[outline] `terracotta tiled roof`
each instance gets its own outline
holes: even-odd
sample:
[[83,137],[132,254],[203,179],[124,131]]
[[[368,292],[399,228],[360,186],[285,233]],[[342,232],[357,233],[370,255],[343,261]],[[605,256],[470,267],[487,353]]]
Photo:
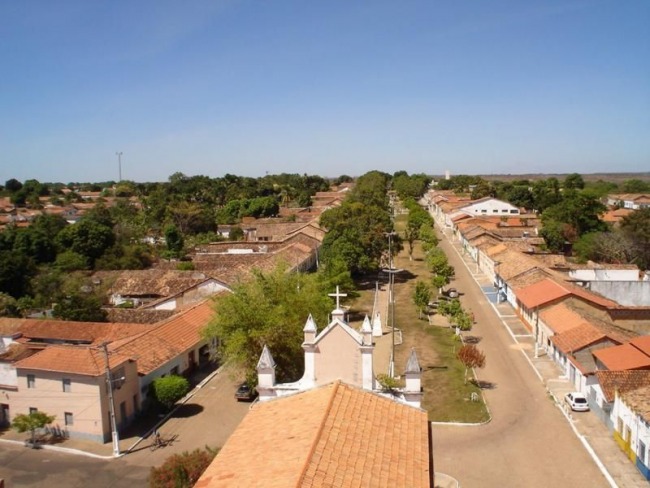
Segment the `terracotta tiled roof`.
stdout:
[[554,335],[551,339],[555,347],[566,354],[570,354],[580,350],[602,340],[606,339],[606,335],[590,323],[584,322],[579,325],[568,330],[558,335]]
[[594,352],[594,356],[610,371],[614,371],[638,369],[650,369],[650,357],[629,343],[600,350]]
[[560,283],[561,279],[554,280],[549,278],[529,286],[516,289],[515,292],[518,300],[522,302],[526,307],[530,309],[566,296],[571,295],[599,306],[606,308],[616,308],[620,306],[617,303],[601,296],[591,291],[564,281]]
[[196,488],[219,487],[309,487],[378,486],[414,488],[432,487],[428,441],[428,424],[426,412],[339,382],[335,382],[313,390],[255,405],[250,411],[196,484]]
[[25,341],[39,342],[58,341],[91,344],[95,344],[135,335],[147,329],[148,325],[125,323],[81,322],[38,319],[12,319],[20,322],[20,330]]
[[569,295],[568,290],[551,279],[545,279],[537,283],[521,288],[515,289],[517,300],[521,302],[526,308],[531,309],[554,301]]
[[536,267],[540,267],[540,263],[520,252],[508,249],[507,251],[498,254],[498,258],[496,255],[492,258],[500,263],[497,267],[497,273],[503,280],[507,281],[511,278]]
[[539,282],[552,276],[551,275],[548,269],[532,268],[517,275],[509,280],[508,283],[513,289],[518,288],[522,288]]
[[500,243],[491,248],[489,248],[486,252],[487,256],[493,257],[498,254],[503,252],[507,252],[508,248],[505,244],[501,243]]
[[145,270],[131,270],[119,273],[111,287],[111,293],[119,294],[125,296],[138,296],[147,295],[168,296],[173,295],[200,283],[206,280],[207,276],[204,273],[193,271],[163,270],[161,269],[154,268]]
[[570,309],[566,304],[561,303],[556,305],[546,308],[540,313],[540,319],[556,334],[561,334],[583,323],[587,322],[581,315]]
[[[20,369],[41,370],[93,376],[98,376],[105,373],[105,357],[101,351],[95,347],[52,345],[25,359],[23,359],[15,363],[15,368]],[[109,364],[112,369],[129,360],[129,358],[123,355],[113,353],[109,355]]]
[[596,376],[603,392],[606,402],[613,402],[615,398],[615,391],[622,393],[644,387],[650,387],[650,371],[646,370],[632,370],[614,371],[602,370],[596,372]]
[[648,356],[650,356],[650,335],[643,335],[645,336],[640,336],[631,340],[630,343],[635,347]]
[[646,422],[650,422],[650,385],[646,384],[645,386],[623,393],[622,397],[624,402],[637,414]]
[[168,361],[178,356],[201,341],[201,331],[210,321],[214,313],[212,300],[207,300],[162,322],[149,326],[146,331],[134,337],[111,343],[109,349],[126,356],[136,358],[138,363],[138,374],[145,375],[153,371]]

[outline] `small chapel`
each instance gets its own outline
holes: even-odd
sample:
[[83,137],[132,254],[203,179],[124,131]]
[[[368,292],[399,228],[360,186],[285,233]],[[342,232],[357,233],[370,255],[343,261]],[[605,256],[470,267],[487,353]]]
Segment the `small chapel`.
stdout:
[[415,350],[411,351],[405,370],[405,384],[403,388],[386,393],[377,380],[373,368],[373,357],[375,346],[373,339],[376,335],[376,325],[380,320],[378,313],[374,320],[375,327],[371,326],[370,319],[366,316],[359,331],[354,329],[345,319],[345,311],[341,308],[339,298],[347,295],[340,293],[337,286],[337,292],[330,295],[336,297],[336,308],[332,311],[330,323],[320,331],[311,314],[307,319],[303,329],[304,337],[302,345],[304,352],[304,373],[297,382],[276,384],[275,375],[275,363],[268,347],[264,347],[257,365],[259,401],[263,402],[271,399],[313,389],[337,381],[390,397],[413,407],[420,408],[422,398],[421,377],[421,370]]

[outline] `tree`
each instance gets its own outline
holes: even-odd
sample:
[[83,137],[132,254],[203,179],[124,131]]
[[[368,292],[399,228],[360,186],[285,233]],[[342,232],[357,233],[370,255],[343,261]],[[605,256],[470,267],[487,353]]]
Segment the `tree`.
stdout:
[[159,403],[163,405],[169,410],[172,408],[175,403],[186,395],[190,388],[188,380],[181,376],[175,375],[171,375],[155,379],[152,384],[152,389],[154,396]]
[[19,317],[19,311],[16,299],[10,295],[0,292],[0,317]]
[[97,258],[99,258],[107,249],[113,245],[115,241],[115,237],[111,228],[106,226],[91,219],[84,219],[77,223],[69,226],[60,231],[56,239],[58,246],[63,250],[71,250],[87,258],[92,266]]
[[594,197],[573,191],[568,191],[560,202],[549,207],[542,213],[542,221],[545,226],[547,222],[552,220],[570,225],[575,231],[578,237],[589,232],[606,230],[606,224],[600,220],[599,216],[606,211],[606,207]]
[[27,432],[31,432],[31,444],[32,448],[36,448],[36,431],[50,424],[55,420],[55,416],[51,416],[39,411],[33,411],[28,414],[17,414],[12,422],[12,427],[20,433]]
[[582,189],[586,186],[583,178],[580,174],[576,173],[572,173],[565,178],[563,184],[563,189]]
[[107,322],[107,313],[101,308],[101,301],[97,296],[78,293],[74,293],[63,298],[53,307],[53,316],[59,319],[69,321],[94,322]]
[[149,484],[150,488],[192,488],[220,450],[207,447],[203,450],[197,448],[191,452],[184,451],[182,454],[175,454],[167,458],[163,464],[159,467],[152,467],[149,478]]
[[15,178],[11,178],[5,182],[5,189],[10,192],[13,193],[17,192],[23,188],[23,184]]
[[304,338],[303,327],[310,313],[318,325],[326,324],[332,303],[317,274],[286,273],[287,266],[279,266],[268,274],[259,270],[254,271],[251,280],[233,286],[232,293],[220,296],[216,299],[215,316],[202,333],[207,339],[218,338],[220,343],[219,353],[225,361],[230,361],[235,365],[241,367],[249,378],[255,378],[256,365],[264,345],[268,345],[276,363],[276,373],[279,381],[298,380],[303,371],[303,351],[301,347]]
[[[323,241],[321,253],[321,260],[326,266],[336,258],[344,261],[353,275],[375,272],[379,269],[382,256],[388,248],[388,240],[384,234],[392,230],[392,224],[389,213],[383,208],[358,202],[345,201],[343,205],[326,211],[321,216],[320,224],[328,231]],[[393,238],[393,249],[399,249],[399,241]]]
[[630,239],[633,244],[632,251],[634,262],[642,269],[650,269],[650,207],[638,210],[623,218],[621,225],[622,232]]
[[34,275],[35,269],[32,261],[26,256],[20,252],[4,251],[0,251],[0,291],[9,294],[15,298],[19,298],[28,292],[29,284],[30,277]]
[[239,226],[232,226],[230,230],[228,236],[229,240],[234,241],[243,240],[244,238],[244,233],[243,229]]
[[472,344],[464,344],[459,350],[457,354],[458,358],[465,367],[465,385],[467,382],[468,370],[471,368],[484,368],[486,360],[485,354]]
[[166,227],[164,232],[167,249],[170,255],[174,257],[179,257],[182,253],[184,245],[184,239],[182,234],[176,225],[171,224]]
[[414,292],[413,297],[413,301],[418,309],[419,316],[421,319],[423,310],[427,308],[428,304],[431,299],[431,291],[429,287],[425,282],[421,281],[417,281]]

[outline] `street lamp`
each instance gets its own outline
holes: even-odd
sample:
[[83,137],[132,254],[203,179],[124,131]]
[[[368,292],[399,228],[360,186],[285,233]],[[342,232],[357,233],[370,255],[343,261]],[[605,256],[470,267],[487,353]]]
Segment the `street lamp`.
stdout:
[[392,342],[391,355],[391,359],[389,367],[390,371],[389,372],[391,377],[394,377],[395,368],[394,364],[395,360],[395,338],[394,293],[393,287],[394,285],[394,275],[402,271],[402,269],[396,269],[393,267],[392,250],[392,237],[398,235],[395,231],[383,233],[388,237],[389,243],[389,269],[383,269],[384,272],[388,273],[389,277],[388,281],[389,295],[390,318]]

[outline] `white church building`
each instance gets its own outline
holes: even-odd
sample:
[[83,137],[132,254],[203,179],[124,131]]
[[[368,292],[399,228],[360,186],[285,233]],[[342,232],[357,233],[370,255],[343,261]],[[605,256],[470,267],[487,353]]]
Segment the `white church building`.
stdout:
[[313,389],[339,380],[362,389],[385,395],[414,407],[420,408],[422,398],[421,377],[421,369],[414,349],[412,350],[406,366],[404,388],[394,389],[389,392],[377,381],[373,371],[373,328],[367,315],[359,332],[345,322],[345,313],[339,306],[338,297],[343,296],[336,291],[337,307],[332,313],[330,323],[319,332],[316,324],[310,314],[303,329],[304,335],[303,345],[305,369],[302,377],[297,382],[278,384],[275,378],[275,363],[270,350],[265,345],[257,365],[259,400],[263,402],[275,398]]

